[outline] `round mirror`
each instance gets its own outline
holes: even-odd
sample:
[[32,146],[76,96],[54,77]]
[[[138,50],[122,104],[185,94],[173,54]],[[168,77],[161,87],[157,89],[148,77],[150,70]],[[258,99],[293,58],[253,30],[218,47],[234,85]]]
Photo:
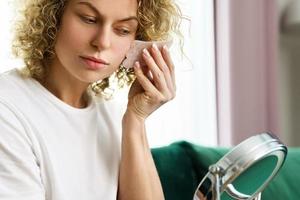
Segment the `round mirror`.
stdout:
[[238,145],[225,155],[216,163],[210,166],[206,175],[202,180],[196,190],[194,196],[194,200],[229,200],[236,199],[240,200],[244,199],[246,200],[259,199],[262,191],[277,173],[280,169],[284,162],[287,154],[287,147],[280,142],[275,136],[269,133],[263,133],[256,136],[252,136]]

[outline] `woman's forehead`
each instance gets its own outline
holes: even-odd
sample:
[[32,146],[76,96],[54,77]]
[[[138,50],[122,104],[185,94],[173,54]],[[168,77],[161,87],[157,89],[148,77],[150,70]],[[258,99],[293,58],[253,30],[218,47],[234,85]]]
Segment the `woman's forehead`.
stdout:
[[102,14],[106,14],[106,13],[110,15],[112,14],[117,15],[124,17],[132,16],[136,16],[136,13],[138,6],[137,0],[71,0],[72,4],[78,6],[83,6],[88,7],[93,10]]

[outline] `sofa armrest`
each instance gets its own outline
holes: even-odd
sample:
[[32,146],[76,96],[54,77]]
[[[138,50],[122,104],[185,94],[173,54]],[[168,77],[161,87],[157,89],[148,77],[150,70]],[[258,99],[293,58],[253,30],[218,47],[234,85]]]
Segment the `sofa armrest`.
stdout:
[[151,150],[156,167],[161,181],[165,197],[166,200],[185,200],[193,198],[193,194],[196,188],[198,183],[198,179],[192,165],[192,161],[190,157],[186,152],[184,148],[181,147],[180,143],[175,143],[165,147],[157,148]]

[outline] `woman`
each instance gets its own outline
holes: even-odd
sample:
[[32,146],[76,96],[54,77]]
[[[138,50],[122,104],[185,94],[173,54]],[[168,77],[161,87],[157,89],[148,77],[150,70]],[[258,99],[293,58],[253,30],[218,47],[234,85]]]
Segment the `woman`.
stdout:
[[148,116],[162,105],[175,97],[175,85],[174,66],[167,48],[158,49],[155,45],[148,49],[143,49],[143,58],[147,66],[142,68],[137,61],[133,67],[136,78],[129,91],[127,105],[121,118],[117,118],[121,110],[116,110],[117,100],[101,101],[96,97],[102,94],[102,98],[110,86],[110,77],[114,76],[130,84],[132,80],[130,74],[125,75],[121,64],[134,39],[145,40],[167,40],[171,32],[176,30],[180,13],[175,4],[169,0],[60,0],[28,0],[24,10],[24,17],[18,24],[14,47],[16,54],[23,58],[26,66],[23,70],[12,70],[0,75],[0,199],[43,200],[73,200],[128,199],[132,200],[151,199],[164,199],[162,188],[147,141],[145,123]]

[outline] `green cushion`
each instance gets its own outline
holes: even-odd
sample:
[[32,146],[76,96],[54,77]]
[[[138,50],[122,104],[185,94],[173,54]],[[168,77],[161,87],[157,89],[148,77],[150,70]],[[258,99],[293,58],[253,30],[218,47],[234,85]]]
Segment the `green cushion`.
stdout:
[[152,154],[160,177],[166,200],[168,199],[172,200],[187,199],[192,199],[194,190],[197,186],[198,179],[195,173],[197,171],[193,170],[193,165],[192,161],[190,157],[185,150],[181,145],[182,143],[177,144],[173,144],[169,146],[160,148],[152,149]]
[[[166,200],[192,200],[195,189],[207,172],[208,167],[212,164],[217,162],[223,155],[230,150],[227,148],[220,148],[206,147],[183,141],[179,141],[168,146],[152,149],[152,154],[161,180]],[[300,191],[297,189],[300,182],[300,176],[297,172],[300,168],[300,148],[290,148],[286,161],[283,167],[267,188],[263,192],[262,200],[274,200],[274,198],[279,199],[300,199]]]
[[288,150],[288,154],[285,162],[282,168],[279,172],[278,174],[264,191],[262,194],[262,199],[265,200],[274,200],[274,198],[279,199],[296,200],[300,199],[300,192],[299,188],[300,184],[300,172],[299,174],[300,166],[300,148],[289,148]]

